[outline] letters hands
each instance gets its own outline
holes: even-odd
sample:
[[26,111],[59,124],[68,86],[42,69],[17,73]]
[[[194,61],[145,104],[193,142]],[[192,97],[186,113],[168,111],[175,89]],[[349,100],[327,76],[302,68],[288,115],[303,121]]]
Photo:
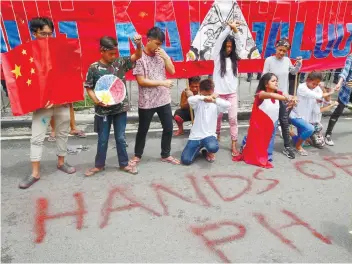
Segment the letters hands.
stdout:
[[169,57],[165,51],[161,48],[157,48],[155,52],[156,55],[160,57],[164,60],[170,59],[169,58]]
[[137,34],[134,36],[134,41],[137,46],[137,48],[140,48],[142,43],[141,39],[142,39],[141,35]]

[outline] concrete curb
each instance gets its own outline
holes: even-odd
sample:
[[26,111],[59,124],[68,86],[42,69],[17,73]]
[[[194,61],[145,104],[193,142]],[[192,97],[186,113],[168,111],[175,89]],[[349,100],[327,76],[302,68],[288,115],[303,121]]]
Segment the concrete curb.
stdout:
[[[24,118],[2,118],[1,121],[1,127],[2,129],[7,128],[11,128],[9,127],[16,128],[31,127],[31,125],[32,121],[31,116],[27,116]],[[84,115],[76,114],[76,123],[77,125],[86,124],[93,124],[94,118],[94,114]],[[137,112],[128,112],[128,123],[138,123],[138,116]],[[250,111],[243,111],[238,113],[238,120],[248,120],[250,116]],[[159,119],[156,113],[153,117],[152,121],[158,123]],[[226,112],[223,117],[224,121],[228,119],[228,115]]]
[[[32,121],[31,116],[27,116],[24,118],[1,118],[1,128],[16,128],[31,127],[31,123]],[[89,124],[93,124],[94,118],[94,114],[86,114],[84,115],[80,114],[76,114],[76,125]],[[239,111],[238,114],[238,120],[242,121],[245,120],[249,120],[252,111]],[[128,112],[128,123],[138,123],[138,113],[134,111],[132,112]],[[342,116],[352,116],[352,111],[345,109]],[[155,114],[152,121],[154,122],[159,121],[159,117]],[[223,117],[224,120],[228,120],[228,115],[226,112]],[[329,116],[333,113],[331,112],[325,114],[322,116]]]

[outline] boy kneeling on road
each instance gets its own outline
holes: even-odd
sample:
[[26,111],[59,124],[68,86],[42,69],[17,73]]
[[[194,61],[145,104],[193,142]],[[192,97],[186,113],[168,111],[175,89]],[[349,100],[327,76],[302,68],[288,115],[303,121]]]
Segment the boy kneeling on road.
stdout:
[[200,82],[200,95],[189,96],[188,101],[189,105],[194,109],[195,115],[194,123],[191,129],[189,139],[186,146],[181,155],[181,160],[184,165],[191,165],[201,150],[203,155],[208,162],[215,162],[215,153],[218,151],[219,147],[216,135],[217,118],[219,113],[222,113],[228,110],[231,103],[218,97],[218,95],[214,94],[214,84],[212,80],[204,80]]

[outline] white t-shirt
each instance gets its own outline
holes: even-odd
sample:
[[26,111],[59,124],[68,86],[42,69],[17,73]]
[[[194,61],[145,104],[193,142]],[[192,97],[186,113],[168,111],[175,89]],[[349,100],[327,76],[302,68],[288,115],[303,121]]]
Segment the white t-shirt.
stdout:
[[[215,86],[215,93],[223,95],[228,94],[236,93],[238,85],[238,79],[233,73],[232,66],[232,62],[230,58],[226,58],[226,72],[224,76],[225,77],[221,77],[220,71],[221,67],[220,62],[220,53],[222,45],[227,36],[231,33],[231,29],[228,25],[217,39],[213,49],[213,56],[214,64],[213,79]],[[234,34],[236,46],[236,52],[239,57],[244,59],[247,58],[248,53],[243,47],[240,37],[239,32]]]
[[194,109],[195,115],[194,123],[191,129],[189,140],[200,140],[210,136],[216,136],[216,130],[218,113],[227,111],[231,104],[227,101],[220,98],[216,98],[216,103],[210,103],[204,102],[204,96],[200,95],[196,95],[188,97],[188,102],[190,106]]
[[273,73],[278,77],[278,81],[279,91],[283,92],[284,94],[288,94],[289,90],[289,73],[294,74],[298,73],[301,67],[301,63],[297,63],[295,67],[292,65],[291,60],[287,57],[283,57],[282,59],[278,59],[275,55],[270,57],[266,58],[264,65],[263,74],[268,73],[268,72]]
[[[312,114],[317,112],[317,100],[322,100],[323,98],[323,92],[320,87],[316,87],[315,90],[310,89],[307,87],[306,83],[303,83],[298,86],[297,91],[297,95],[298,103],[293,109],[290,114],[290,118],[301,118],[308,122],[311,122],[312,116]],[[319,113],[320,111],[320,106],[319,108]],[[320,90],[316,90],[317,88]]]

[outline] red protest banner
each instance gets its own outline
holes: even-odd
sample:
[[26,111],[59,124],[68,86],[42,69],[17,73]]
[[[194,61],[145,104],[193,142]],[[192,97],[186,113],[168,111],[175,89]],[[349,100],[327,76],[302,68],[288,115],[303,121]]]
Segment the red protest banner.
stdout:
[[[150,27],[157,26],[163,29],[166,35],[166,40],[163,47],[174,62],[176,69],[184,69],[187,65],[187,75],[208,74],[212,73],[213,66],[210,54],[215,40],[220,33],[224,22],[236,19],[241,21],[243,25],[240,29],[242,36],[242,41],[248,51],[258,50],[252,54],[259,54],[260,58],[255,60],[243,59],[239,64],[239,72],[262,72],[264,59],[274,53],[276,40],[282,37],[287,37],[293,45],[288,55],[294,60],[301,55],[303,59],[302,71],[323,70],[343,67],[346,56],[351,52],[352,34],[352,1],[340,0],[299,0],[295,1],[257,0],[231,0],[227,1],[213,0],[208,1],[192,0],[166,0],[144,1],[140,0],[122,1],[118,0],[106,1],[85,1],[81,0],[63,1],[13,1],[3,0],[2,5],[2,39],[1,52],[6,52],[30,39],[28,24],[29,20],[38,15],[51,17],[54,22],[56,36],[63,36],[80,40],[82,55],[82,71],[84,76],[89,65],[99,58],[99,38],[105,35],[116,37],[118,41],[118,48],[120,56],[128,56],[134,51],[133,38],[136,32],[143,35],[143,44],[147,41],[145,34]],[[175,78],[184,76],[184,72],[177,70]],[[129,79],[135,79],[129,74]],[[185,63],[189,60],[195,62]]]

